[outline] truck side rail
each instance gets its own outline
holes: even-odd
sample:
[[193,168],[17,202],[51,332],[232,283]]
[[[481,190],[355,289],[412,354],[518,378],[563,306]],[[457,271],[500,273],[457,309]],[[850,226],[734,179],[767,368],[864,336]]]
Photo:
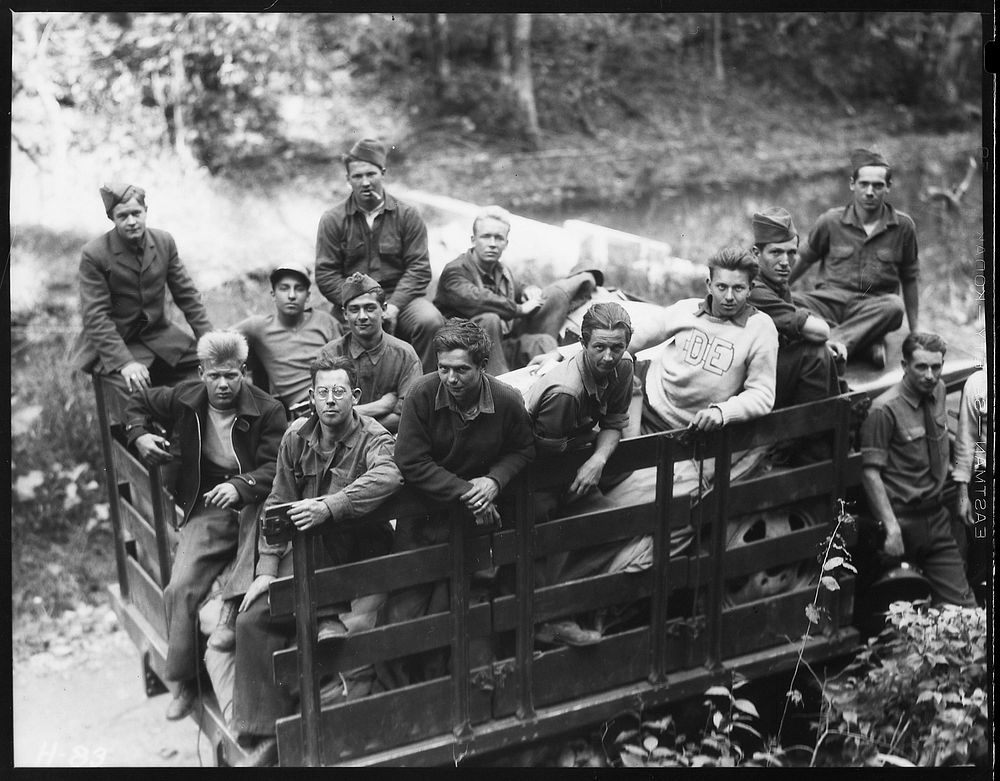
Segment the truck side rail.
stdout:
[[[516,508],[513,527],[478,535],[461,509],[450,510],[452,542],[337,567],[316,568],[316,532],[297,533],[293,546],[295,575],[271,584],[270,600],[272,615],[296,614],[299,629],[296,646],[275,654],[275,680],[302,692],[301,713],[278,721],[281,764],[338,764],[380,751],[397,762],[417,759],[405,744],[437,743],[463,755],[497,747],[497,735],[479,741],[498,720],[511,719],[523,728],[537,721],[537,709],[615,687],[642,684],[649,692],[667,693],[670,673],[699,666],[715,676],[723,672],[726,659],[781,642],[781,633],[798,636],[805,627],[804,610],[812,592],[784,595],[765,610],[778,634],[747,638],[739,628],[752,622],[752,612],[737,608],[724,617],[722,589],[725,579],[811,557],[830,530],[827,523],[726,553],[724,520],[741,513],[810,498],[820,498],[828,523],[848,482],[859,480],[858,456],[847,451],[853,410],[865,394],[853,394],[776,412],[764,418],[696,437],[672,431],[623,441],[605,469],[607,473],[657,466],[656,494],[649,503],[570,516],[534,526],[532,492],[568,481],[587,454],[581,453],[530,470],[511,486]],[[315,614],[319,607],[445,577],[451,580],[451,610],[322,642],[316,641]],[[342,671],[444,646],[451,647],[451,677],[429,681],[321,709],[318,682]],[[534,589],[535,558],[616,540],[624,541],[641,533],[654,536],[653,566],[647,572],[601,575]],[[648,626],[605,638],[598,646],[535,654],[534,624],[550,619],[645,597],[652,597]],[[730,485],[728,470],[733,451],[808,436],[829,436],[833,449],[829,460]],[[689,497],[672,497],[673,464],[694,457],[717,458],[715,484],[694,518]],[[470,573],[509,564],[515,567],[517,592],[472,604]],[[684,619],[670,616],[670,599],[682,588],[705,590],[703,631],[684,632]],[[669,529],[692,522],[702,522],[707,549],[671,559],[669,555]],[[515,636],[513,657],[498,662],[469,653],[470,638],[482,645],[511,630]],[[834,633],[849,623],[851,591],[849,583],[834,598],[827,630]],[[398,517],[400,507],[385,507],[368,516],[368,523]],[[403,504],[412,515],[429,511],[409,498]],[[564,675],[569,654],[574,654],[572,677]],[[630,660],[613,670],[615,656]],[[778,614],[796,615],[792,625]],[[441,758],[439,745],[429,754]]]

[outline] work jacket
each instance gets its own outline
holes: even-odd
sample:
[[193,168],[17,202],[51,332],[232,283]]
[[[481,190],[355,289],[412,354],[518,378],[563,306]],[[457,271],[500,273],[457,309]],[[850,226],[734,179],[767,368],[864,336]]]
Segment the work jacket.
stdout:
[[[130,396],[126,411],[126,431],[130,445],[143,434],[153,433],[152,424],[154,420],[170,430],[171,452],[180,457],[181,467],[178,476],[175,497],[184,514],[182,525],[187,521],[200,496],[214,486],[200,485],[203,436],[208,415],[208,392],[202,380],[190,380],[171,387],[157,387],[145,389]],[[269,494],[274,477],[277,451],[287,425],[285,410],[279,401],[245,381],[236,397],[236,418],[232,431],[232,443],[239,465],[239,473],[227,480],[238,492],[242,506],[259,503]]]

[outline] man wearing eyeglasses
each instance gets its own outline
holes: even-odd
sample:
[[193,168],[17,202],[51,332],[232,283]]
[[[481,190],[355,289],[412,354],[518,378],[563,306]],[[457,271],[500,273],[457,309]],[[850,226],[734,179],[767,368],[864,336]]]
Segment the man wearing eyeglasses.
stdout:
[[918,252],[914,221],[907,215],[896,210],[885,199],[891,188],[891,168],[883,156],[865,149],[855,149],[851,154],[852,175],[849,181],[853,199],[847,206],[833,208],[824,213],[813,227],[787,279],[790,286],[819,260],[823,276],[813,290],[792,296],[795,303],[808,309],[827,321],[831,327],[829,340],[845,344],[848,359],[861,357],[880,369],[886,368],[885,335],[900,327],[905,312],[910,332],[918,331],[919,313],[918,278],[919,274]]
[[[283,406],[272,397],[243,380],[248,349],[245,338],[236,332],[212,331],[198,339],[199,378],[170,387],[146,388],[131,396],[126,412],[126,431],[130,443],[147,463],[158,465],[180,458],[175,498],[184,513],[170,579],[163,592],[168,644],[164,678],[178,685],[166,716],[173,721],[184,717],[194,705],[197,665],[196,610],[216,578],[235,557],[237,563],[222,595],[231,611],[233,598],[246,590],[251,576],[255,537],[256,506],[269,493],[275,471],[275,458],[287,423]],[[171,442],[153,431],[154,421],[170,429]]]
[[[331,564],[338,565],[389,553],[393,534],[389,524],[346,527],[343,522],[366,515],[402,488],[402,478],[393,458],[393,437],[376,420],[358,413],[356,407],[361,394],[351,358],[343,356],[317,358],[311,366],[312,385],[309,394],[313,409],[311,416],[293,421],[281,441],[273,488],[263,508],[291,502],[287,515],[299,531],[319,527]],[[255,577],[241,603],[236,624],[236,658],[233,726],[241,742],[251,743],[253,749],[241,766],[265,766],[276,762],[275,719],[292,713],[296,704],[291,692],[273,682],[272,656],[295,637],[295,621],[271,620],[267,599],[261,599],[276,578],[292,575],[291,543],[274,545],[261,536],[258,543],[259,558]],[[376,612],[385,600],[384,593],[353,598],[349,610],[320,623],[320,641],[375,627]],[[350,699],[371,693],[376,678],[371,665],[342,673],[343,697]]]

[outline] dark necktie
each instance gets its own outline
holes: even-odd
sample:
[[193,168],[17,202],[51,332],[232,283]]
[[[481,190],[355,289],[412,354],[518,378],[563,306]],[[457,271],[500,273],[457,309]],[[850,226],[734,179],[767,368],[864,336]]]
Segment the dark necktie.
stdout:
[[922,401],[930,470],[935,481],[940,481],[943,476],[943,464],[938,452],[939,447],[937,426],[934,414],[934,399],[933,395],[924,398]]

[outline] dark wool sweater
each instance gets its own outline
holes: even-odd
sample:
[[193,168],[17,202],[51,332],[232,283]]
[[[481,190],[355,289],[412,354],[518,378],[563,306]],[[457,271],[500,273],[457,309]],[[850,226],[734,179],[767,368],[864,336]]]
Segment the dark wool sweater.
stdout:
[[404,402],[395,449],[395,460],[407,484],[419,490],[432,500],[443,503],[457,500],[471,488],[468,478],[486,476],[496,480],[502,490],[535,456],[534,440],[530,421],[519,391],[489,375],[484,375],[493,397],[494,412],[482,411],[472,421],[466,421],[449,407],[435,404],[441,381],[437,374],[427,374],[414,382]]

